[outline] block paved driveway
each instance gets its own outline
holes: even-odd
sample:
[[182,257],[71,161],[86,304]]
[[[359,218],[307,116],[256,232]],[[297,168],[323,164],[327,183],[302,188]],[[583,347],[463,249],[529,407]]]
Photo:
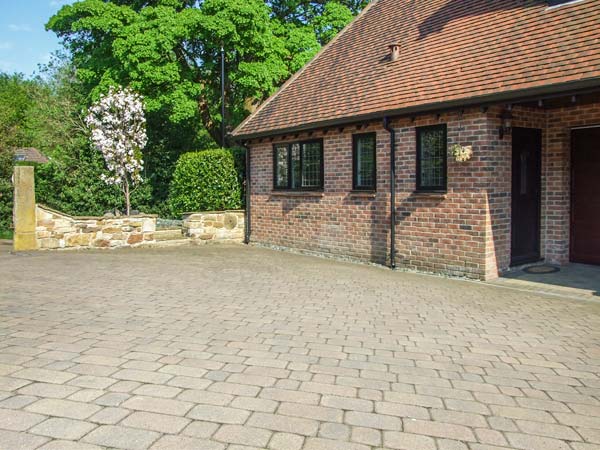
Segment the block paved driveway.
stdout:
[[549,298],[480,284],[402,273],[243,246],[200,247],[18,255],[0,254],[0,448],[4,450],[28,449],[188,449],[365,450],[379,448],[415,450],[600,449],[600,303]]

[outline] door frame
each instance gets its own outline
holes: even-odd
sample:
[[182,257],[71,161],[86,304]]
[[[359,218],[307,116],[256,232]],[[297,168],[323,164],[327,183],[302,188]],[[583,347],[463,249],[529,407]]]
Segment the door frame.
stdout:
[[592,125],[569,127],[569,142],[570,148],[568,153],[570,158],[569,163],[570,166],[569,171],[570,178],[569,183],[569,253],[568,251],[569,262],[573,262],[574,257],[573,253],[575,234],[575,214],[573,206],[575,199],[575,183],[574,146],[573,140],[574,131],[585,129],[600,128],[600,124],[594,124]]
[[542,232],[542,224],[541,220],[542,210],[542,199],[543,181],[542,177],[543,169],[542,165],[543,161],[542,155],[544,146],[543,144],[544,130],[541,128],[525,127],[513,127],[511,138],[514,138],[514,133],[515,129],[534,130],[540,133],[540,143],[539,150],[537,154],[537,162],[539,182],[538,185],[536,214],[535,214],[537,234],[536,245],[536,255],[526,259],[515,260],[513,254],[514,225],[514,221],[513,197],[514,193],[512,189],[513,185],[514,170],[514,141],[511,141],[511,229],[510,252],[510,267],[516,267],[522,265],[538,262],[542,260],[541,244]]

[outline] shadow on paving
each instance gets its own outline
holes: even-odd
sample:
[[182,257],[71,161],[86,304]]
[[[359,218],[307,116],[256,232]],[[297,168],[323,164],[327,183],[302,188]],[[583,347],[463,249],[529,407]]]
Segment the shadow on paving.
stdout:
[[529,273],[522,270],[516,270],[507,274],[498,280],[493,281],[491,284],[501,285],[543,293],[576,297],[580,298],[600,300],[600,266],[577,264],[573,263],[560,267],[558,272],[554,273]]

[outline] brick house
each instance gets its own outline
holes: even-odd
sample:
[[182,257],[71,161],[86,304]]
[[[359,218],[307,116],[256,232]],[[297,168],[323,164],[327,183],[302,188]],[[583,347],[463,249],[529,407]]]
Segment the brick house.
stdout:
[[[232,133],[249,149],[248,239],[252,242],[347,257],[411,269],[491,280],[514,266],[542,261],[561,264],[571,261],[600,265],[600,0],[416,0],[375,0],[339,35]],[[459,163],[451,152],[472,149],[471,159]]]

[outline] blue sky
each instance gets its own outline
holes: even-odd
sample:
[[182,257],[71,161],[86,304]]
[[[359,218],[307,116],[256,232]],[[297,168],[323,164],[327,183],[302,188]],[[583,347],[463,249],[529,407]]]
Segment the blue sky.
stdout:
[[60,48],[59,41],[54,33],[45,31],[44,27],[50,17],[63,5],[74,2],[74,0],[0,0],[0,72],[20,72],[28,76],[33,74],[39,64],[48,63],[51,53]]

